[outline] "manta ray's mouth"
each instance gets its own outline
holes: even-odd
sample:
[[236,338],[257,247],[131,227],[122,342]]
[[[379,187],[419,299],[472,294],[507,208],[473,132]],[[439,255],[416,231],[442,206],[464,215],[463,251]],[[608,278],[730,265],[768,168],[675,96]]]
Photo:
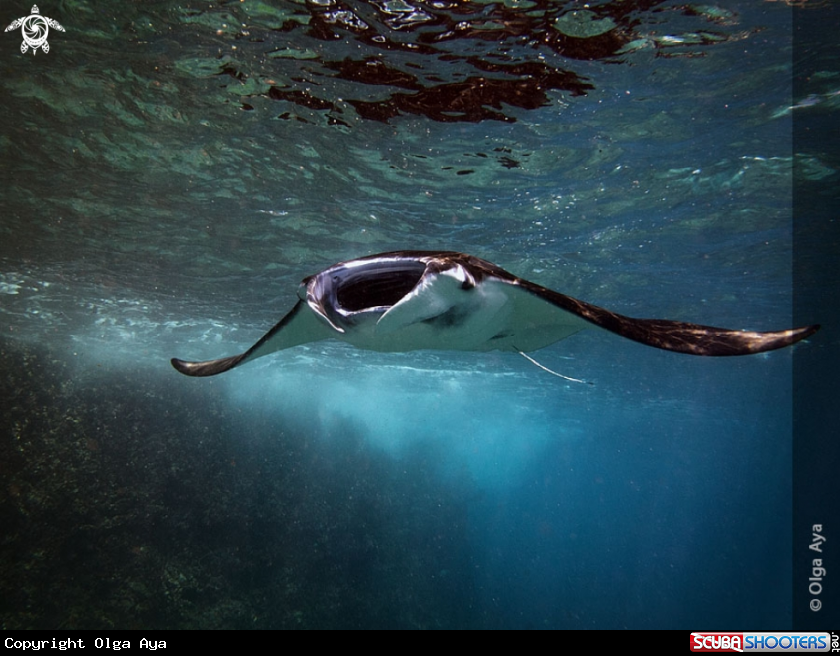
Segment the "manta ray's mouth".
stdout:
[[386,308],[395,305],[407,294],[412,291],[422,278],[426,268],[424,263],[415,261],[387,262],[369,262],[363,266],[343,269],[332,274],[332,291],[338,308],[347,313],[359,312],[375,308]]

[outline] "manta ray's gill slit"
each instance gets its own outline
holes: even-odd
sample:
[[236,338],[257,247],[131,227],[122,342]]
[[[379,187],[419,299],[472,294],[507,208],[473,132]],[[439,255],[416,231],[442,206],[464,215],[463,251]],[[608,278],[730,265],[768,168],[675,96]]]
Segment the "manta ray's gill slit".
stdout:
[[388,307],[394,305],[414,288],[421,279],[425,270],[425,266],[424,265],[382,267],[376,270],[365,267],[364,275],[357,275],[358,270],[343,280],[338,273],[336,284],[336,297],[339,306],[345,310],[353,312],[375,307]]

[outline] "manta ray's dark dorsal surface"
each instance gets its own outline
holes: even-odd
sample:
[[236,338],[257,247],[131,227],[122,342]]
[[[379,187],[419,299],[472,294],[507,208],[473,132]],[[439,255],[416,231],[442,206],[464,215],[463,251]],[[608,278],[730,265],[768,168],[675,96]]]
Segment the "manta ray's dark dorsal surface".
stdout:
[[300,299],[290,312],[252,347],[242,354],[204,362],[189,362],[174,358],[170,361],[179,372],[192,376],[211,376],[266,355],[301,344],[334,338],[364,349],[397,352],[425,349],[476,351],[505,350],[523,353],[540,349],[586,328],[598,327],[643,344],[662,349],[701,356],[728,356],[754,354],[789,346],[817,332],[819,325],[772,332],[748,332],[659,319],[633,319],[573,298],[515,276],[489,262],[459,252],[397,251],[340,263],[302,281],[298,293]]

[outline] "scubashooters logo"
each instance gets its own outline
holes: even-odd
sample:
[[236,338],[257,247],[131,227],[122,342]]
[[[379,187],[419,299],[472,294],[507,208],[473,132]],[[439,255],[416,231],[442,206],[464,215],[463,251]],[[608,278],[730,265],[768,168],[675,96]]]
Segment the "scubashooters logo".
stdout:
[[692,632],[690,638],[690,648],[692,652],[827,652],[831,650],[831,641],[828,633],[794,632],[784,633],[780,632],[768,633],[740,632]]
[[6,27],[5,32],[9,32],[20,27],[22,33],[23,41],[21,45],[21,52],[26,53],[30,47],[34,56],[38,48],[42,49],[44,53],[48,53],[50,48],[47,39],[50,27],[62,32],[66,31],[57,21],[40,15],[39,9],[37,5],[33,5],[30,15],[19,18],[13,21],[10,25]]

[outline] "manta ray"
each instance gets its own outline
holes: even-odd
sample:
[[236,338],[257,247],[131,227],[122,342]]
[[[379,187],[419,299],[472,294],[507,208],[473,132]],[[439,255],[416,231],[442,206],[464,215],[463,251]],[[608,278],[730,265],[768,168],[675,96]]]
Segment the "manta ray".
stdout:
[[521,353],[536,351],[587,328],[599,328],[652,347],[698,356],[734,356],[760,353],[789,346],[817,332],[819,324],[767,333],[726,329],[671,320],[630,318],[560,293],[518,277],[489,262],[467,254],[448,251],[394,251],[339,263],[303,280],[298,289],[299,301],[277,324],[244,353],[210,361],[190,362],[174,358],[170,361],[177,371],[190,376],[212,376],[286,348],[332,338],[340,340],[359,348],[384,352],[402,352],[425,349],[472,351],[502,350]]

